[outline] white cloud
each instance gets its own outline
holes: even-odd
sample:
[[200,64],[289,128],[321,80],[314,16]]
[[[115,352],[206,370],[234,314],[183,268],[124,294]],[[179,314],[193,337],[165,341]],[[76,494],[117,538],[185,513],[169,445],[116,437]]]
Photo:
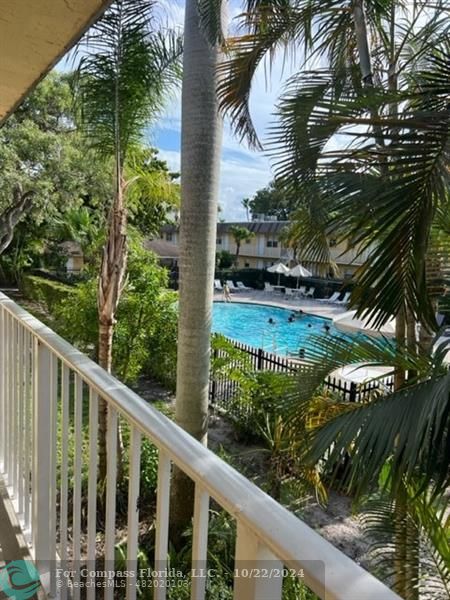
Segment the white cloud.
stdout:
[[[221,174],[220,183],[219,202],[222,208],[221,216],[227,220],[246,220],[246,212],[241,203],[242,199],[253,195],[256,190],[263,187],[270,181],[271,175],[266,159],[261,157],[252,164],[234,159],[221,158]],[[171,170],[176,171],[180,171],[180,152],[175,150],[160,150],[160,157],[167,162]]]

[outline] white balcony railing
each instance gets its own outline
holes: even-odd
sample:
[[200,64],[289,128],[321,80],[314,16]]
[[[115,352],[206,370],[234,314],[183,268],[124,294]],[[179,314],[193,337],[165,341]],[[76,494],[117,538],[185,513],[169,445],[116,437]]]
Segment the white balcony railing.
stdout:
[[[68,592],[64,586],[58,592],[54,565],[75,561],[94,561],[97,553],[97,473],[98,399],[100,394],[108,403],[108,451],[104,559],[113,562],[116,539],[116,501],[117,425],[119,416],[130,425],[127,555],[132,564],[136,561],[139,541],[138,497],[141,441],[144,435],[159,449],[156,525],[155,562],[162,573],[167,563],[171,466],[176,465],[195,482],[192,562],[203,565],[207,558],[209,503],[211,497],[237,521],[236,563],[256,568],[268,564],[304,572],[304,583],[322,598],[348,600],[393,600],[399,597],[241,475],[130,390],[4,295],[0,294],[0,469],[34,560],[49,594],[65,598]],[[234,577],[234,596],[236,600],[276,600],[281,598],[282,579],[272,570],[272,577],[260,577],[261,572],[254,570],[241,577]],[[205,577],[193,579],[192,600],[202,600],[205,596]],[[88,466],[89,476],[87,498],[82,498],[82,466],[85,461]],[[89,414],[88,453],[82,438],[83,415]],[[136,598],[136,581],[130,577],[127,581],[126,599]],[[82,544],[82,507],[87,514],[87,545]],[[154,589],[154,599],[166,599],[166,589],[162,586]],[[87,587],[87,599],[100,598],[99,588]],[[107,585],[100,593],[107,599],[113,599],[114,588]],[[70,508],[72,525],[68,528],[69,488],[72,500]],[[71,588],[74,598],[80,598],[80,590],[76,585]],[[75,441],[74,453],[69,452],[69,437]],[[79,569],[73,575],[75,584],[80,577]]]

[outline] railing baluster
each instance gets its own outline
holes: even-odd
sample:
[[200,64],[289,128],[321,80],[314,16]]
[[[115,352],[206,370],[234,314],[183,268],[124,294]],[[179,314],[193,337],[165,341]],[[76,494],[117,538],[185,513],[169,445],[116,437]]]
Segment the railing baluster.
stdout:
[[[66,570],[67,564],[67,549],[68,539],[67,535],[68,519],[68,458],[69,436],[69,405],[70,401],[69,394],[69,368],[62,362],[61,371],[61,448],[60,487],[60,541],[59,550],[62,568]],[[66,600],[67,596],[67,588],[64,581],[60,591],[61,600]]]
[[56,565],[57,551],[56,546],[57,524],[57,434],[58,404],[57,400],[58,386],[58,360],[56,355],[52,353],[50,363],[51,363],[50,384],[50,396],[49,396],[51,416],[50,427],[50,437],[49,441],[50,449],[50,518],[49,522],[50,538],[50,557],[52,561],[50,575],[50,591],[51,595],[56,596]]
[[6,374],[5,355],[6,340],[5,321],[5,312],[2,305],[0,305],[0,473],[4,472],[5,466],[6,449],[5,444],[6,413],[5,408],[6,404],[5,381]]
[[81,540],[81,515],[82,471],[82,455],[83,451],[82,444],[82,428],[83,394],[83,382],[79,375],[75,373],[74,438],[74,473],[73,496],[73,553],[74,587],[73,596],[74,600],[79,600],[80,596],[80,587],[77,585],[80,580]]
[[[97,513],[97,464],[98,450],[97,446],[98,436],[98,394],[90,387],[89,404],[89,469],[88,492],[88,539],[87,558],[89,571],[95,571],[96,549]],[[95,600],[95,584],[94,577],[89,577],[90,586],[87,590],[87,600]]]
[[[238,521],[235,560],[234,600],[281,600],[283,578],[282,577],[283,565],[257,537],[244,525]],[[267,569],[267,577],[261,577],[261,569]]]
[[207,576],[206,574],[207,564],[208,531],[209,515],[209,495],[197,484],[195,490],[194,512],[193,525],[192,560],[193,575],[192,579],[191,600],[204,600],[205,596]]
[[[157,496],[156,532],[155,541],[155,571],[164,572],[167,568],[168,539],[169,529],[170,489],[170,483],[171,465],[169,457],[159,450],[158,475]],[[154,589],[154,600],[165,600],[166,596],[166,577],[161,577],[156,585]]]
[[6,475],[6,482],[8,483],[11,471],[10,472],[11,464],[11,411],[12,397],[11,374],[11,327],[12,317],[7,313],[5,316],[5,332],[6,336],[5,345],[5,397],[6,401],[5,406],[5,462],[4,471]]
[[32,433],[33,429],[32,412],[32,386],[31,388],[32,376],[31,372],[32,366],[32,353],[34,340],[32,334],[25,330],[25,378],[24,382],[25,388],[25,408],[24,443],[24,457],[25,463],[24,467],[25,475],[24,504],[24,523],[27,530],[30,526],[30,492],[32,468]]
[[[118,418],[117,411],[109,404],[107,414],[107,467],[106,490],[105,540],[105,571],[113,571],[115,566],[115,533],[116,511],[116,494],[117,472],[117,434]],[[109,585],[111,577],[107,577],[105,592],[105,600],[113,600],[114,592],[112,585]]]
[[34,396],[33,415],[34,431],[33,436],[34,440],[33,457],[33,479],[32,483],[33,495],[33,516],[32,523],[34,547],[34,551],[38,568],[48,585],[48,576],[51,558],[50,551],[51,544],[49,522],[50,524],[51,447],[49,443],[51,427],[51,405],[49,401],[50,387],[51,353],[46,346],[35,339],[34,344]]
[[18,511],[20,515],[24,515],[24,460],[25,460],[23,448],[24,432],[24,408],[25,404],[24,399],[25,392],[24,377],[25,374],[24,369],[24,351],[25,353],[24,344],[25,346],[24,337],[25,331],[21,324],[19,324],[18,335],[19,335],[18,342],[18,421],[18,507]]
[[[141,434],[135,427],[131,427],[129,469],[128,510],[127,541],[127,569],[134,570],[137,574],[138,566],[137,562],[138,546],[139,509],[138,504],[139,496],[140,474]],[[135,600],[137,591],[136,578],[130,577],[127,581],[127,600]]]
[[14,436],[15,412],[15,355],[14,351],[15,341],[14,330],[15,322],[12,316],[9,320],[9,346],[8,351],[9,393],[9,438],[8,442],[9,446],[8,483],[13,489],[14,485],[14,456],[15,434]]

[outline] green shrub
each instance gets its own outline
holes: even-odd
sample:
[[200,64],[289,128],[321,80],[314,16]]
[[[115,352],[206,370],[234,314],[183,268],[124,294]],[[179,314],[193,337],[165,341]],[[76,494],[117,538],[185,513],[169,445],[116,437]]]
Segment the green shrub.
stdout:
[[31,275],[23,275],[21,282],[21,291],[25,298],[36,302],[44,307],[51,314],[74,293],[74,288],[68,285],[37,276]]
[[[166,385],[174,385],[176,362],[176,344],[177,322],[176,293],[166,288],[167,280],[167,271],[158,265],[155,256],[138,245],[132,245],[130,251],[127,282],[120,301],[116,316],[113,344],[113,372],[125,383],[132,385],[145,370]],[[74,287],[72,294],[54,308],[55,326],[58,332],[81,350],[96,360],[98,343],[97,282],[95,278]]]

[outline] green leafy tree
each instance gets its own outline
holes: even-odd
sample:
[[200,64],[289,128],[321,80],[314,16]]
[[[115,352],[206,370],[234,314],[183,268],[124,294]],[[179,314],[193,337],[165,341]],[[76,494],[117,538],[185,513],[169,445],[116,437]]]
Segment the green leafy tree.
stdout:
[[17,279],[25,266],[39,266],[46,247],[46,240],[56,221],[61,220],[63,213],[77,210],[83,204],[101,205],[110,193],[107,174],[93,153],[86,149],[74,121],[73,100],[69,76],[53,72],[47,76],[0,129],[0,173],[2,181],[0,192],[0,243],[3,253],[1,265],[6,277]]
[[[157,356],[164,364],[173,360],[173,349],[176,345],[176,327],[177,319],[174,293],[166,289],[167,279],[167,271],[158,265],[156,256],[143,248],[143,239],[138,233],[130,230],[131,238],[127,281],[117,310],[118,320],[114,336],[113,372],[123,381],[132,385],[148,366],[152,357]],[[54,310],[55,326],[58,332],[96,360],[98,356],[98,327],[96,289],[96,279],[92,278],[85,282],[78,284],[64,301],[56,305]],[[171,320],[174,324],[171,335],[167,332],[164,339],[159,339],[159,332],[165,328]]]
[[285,186],[275,179],[265,187],[257,191],[254,196],[250,200],[248,204],[253,218],[257,215],[275,216],[280,221],[284,221],[289,220],[291,214],[296,204],[295,199],[293,200]]
[[[179,78],[179,60],[181,48],[178,38],[171,32],[164,36],[157,29],[155,3],[144,0],[116,0],[91,29],[81,43],[81,48],[86,54],[82,57],[79,65],[77,86],[80,104],[81,119],[88,142],[108,164],[113,163],[113,198],[110,204],[106,242],[103,249],[98,286],[99,344],[98,363],[110,373],[112,365],[112,346],[116,313],[125,280],[127,265],[127,231],[128,211],[126,199],[128,188],[134,183],[126,178],[126,164],[132,150],[142,137],[144,129],[160,111]],[[99,475],[103,482],[106,476],[106,403],[101,400],[99,424]]]
[[130,223],[140,231],[145,237],[154,237],[159,235],[162,226],[170,221],[171,214],[179,210],[180,202],[180,187],[177,181],[179,174],[170,172],[166,162],[160,159],[156,149],[149,147],[141,146],[133,150],[126,164],[126,178],[135,182],[130,187],[128,195],[128,202]]

